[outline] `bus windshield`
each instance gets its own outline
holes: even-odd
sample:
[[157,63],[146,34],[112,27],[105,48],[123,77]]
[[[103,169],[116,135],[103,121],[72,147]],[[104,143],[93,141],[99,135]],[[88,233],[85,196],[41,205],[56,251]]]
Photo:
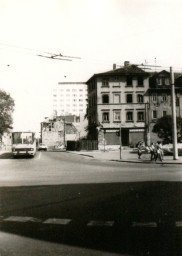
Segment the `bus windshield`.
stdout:
[[34,134],[31,132],[14,132],[12,137],[13,141],[13,144],[33,144],[34,140]]

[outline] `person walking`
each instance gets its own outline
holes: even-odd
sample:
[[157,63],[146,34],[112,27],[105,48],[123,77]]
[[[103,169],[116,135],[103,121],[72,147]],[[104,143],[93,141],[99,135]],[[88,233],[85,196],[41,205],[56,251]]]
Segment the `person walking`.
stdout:
[[150,159],[151,161],[155,159],[155,148],[154,143],[151,143],[150,150],[150,157],[151,155]]
[[162,144],[161,142],[157,142],[156,144],[156,148],[155,151],[156,149],[155,158],[155,162],[156,162],[158,158],[162,163],[163,159],[163,155]]
[[138,145],[137,149],[138,147],[138,159],[141,159],[142,151],[143,146],[143,142],[139,142]]

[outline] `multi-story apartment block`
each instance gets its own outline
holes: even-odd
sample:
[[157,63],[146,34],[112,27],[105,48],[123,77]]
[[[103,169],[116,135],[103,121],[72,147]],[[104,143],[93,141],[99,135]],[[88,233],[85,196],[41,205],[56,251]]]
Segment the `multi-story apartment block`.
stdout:
[[124,67],[103,73],[95,74],[87,81],[88,89],[88,109],[87,113],[88,117],[88,123],[90,133],[89,136],[93,139],[98,139],[101,145],[103,140],[106,145],[120,145],[120,140],[117,134],[121,127],[121,138],[123,146],[134,145],[141,140],[145,140],[146,130],[147,99],[144,97],[149,87],[149,74],[135,65],[131,65],[126,61]]
[[[108,72],[93,75],[87,82],[88,88],[88,109],[87,113],[88,117],[89,137],[92,139],[97,139],[100,144],[104,143],[107,145],[120,145],[120,139],[117,132],[121,129],[121,140],[123,146],[136,145],[138,141],[142,140],[146,142],[146,144],[160,140],[156,134],[152,132],[154,124],[155,124],[158,118],[172,114],[171,99],[170,73],[164,70],[160,72],[148,73],[135,65],[131,65],[126,61],[124,67],[118,69],[114,69]],[[176,112],[177,116],[182,117],[182,76],[179,77],[179,74],[175,74]]]
[[70,115],[70,114],[79,116],[80,115],[85,115],[87,107],[87,99],[88,95],[87,90],[87,85],[83,82],[59,82],[55,88],[53,88],[53,93],[52,95],[53,99],[53,103],[52,108],[53,106],[53,112],[57,114],[58,115]]
[[[170,73],[164,70],[163,71],[151,74],[151,76],[149,82],[149,89],[146,94],[148,105],[147,110],[148,108],[148,125],[150,137],[150,141],[155,142],[159,139],[157,135],[152,132],[153,127],[155,124],[158,118],[169,115],[172,115],[171,96],[170,74]],[[181,117],[182,115],[182,79],[179,77],[180,78],[176,78],[175,83],[176,105],[176,115]],[[175,74],[175,76],[180,76],[177,74]]]

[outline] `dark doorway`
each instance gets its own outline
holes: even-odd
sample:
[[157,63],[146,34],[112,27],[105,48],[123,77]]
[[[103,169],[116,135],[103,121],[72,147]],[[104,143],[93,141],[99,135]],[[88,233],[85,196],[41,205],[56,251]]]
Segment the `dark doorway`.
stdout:
[[122,146],[129,146],[129,129],[122,129]]

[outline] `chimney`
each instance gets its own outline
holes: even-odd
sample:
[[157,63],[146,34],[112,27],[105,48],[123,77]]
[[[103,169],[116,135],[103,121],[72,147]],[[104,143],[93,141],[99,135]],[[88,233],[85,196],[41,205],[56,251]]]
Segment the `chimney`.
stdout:
[[128,67],[130,64],[130,62],[129,61],[125,61],[124,63],[124,67]]
[[113,70],[117,69],[116,68],[116,64],[113,64]]

